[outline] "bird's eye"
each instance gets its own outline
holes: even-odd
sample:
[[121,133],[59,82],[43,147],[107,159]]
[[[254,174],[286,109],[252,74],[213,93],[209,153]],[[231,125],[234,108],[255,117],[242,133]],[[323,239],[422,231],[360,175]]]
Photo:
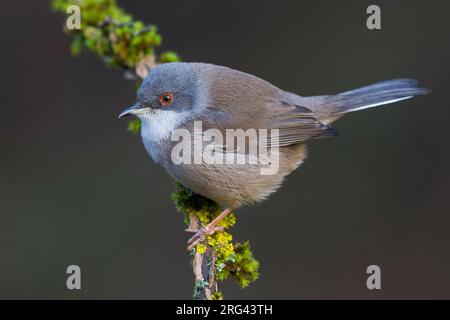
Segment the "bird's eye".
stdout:
[[173,93],[167,92],[160,96],[159,100],[162,106],[166,107],[173,103],[174,99]]

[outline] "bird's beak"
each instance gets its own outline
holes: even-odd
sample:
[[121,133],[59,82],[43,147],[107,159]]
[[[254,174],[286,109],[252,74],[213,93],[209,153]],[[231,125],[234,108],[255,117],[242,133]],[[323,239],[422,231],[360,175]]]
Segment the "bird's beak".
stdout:
[[118,118],[121,118],[128,115],[136,113],[137,111],[138,110],[143,108],[140,104],[136,103],[122,111],[119,115]]

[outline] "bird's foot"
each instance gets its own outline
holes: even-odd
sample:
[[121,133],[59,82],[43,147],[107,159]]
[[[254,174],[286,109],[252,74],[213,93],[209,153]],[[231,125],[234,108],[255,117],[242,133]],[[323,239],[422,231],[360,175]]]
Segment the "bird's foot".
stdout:
[[196,233],[188,240],[187,245],[188,245],[187,250],[190,251],[198,244],[206,240],[206,236],[211,235],[218,231],[222,231],[224,228],[220,226],[205,226],[198,230],[187,229],[184,231],[194,233]]

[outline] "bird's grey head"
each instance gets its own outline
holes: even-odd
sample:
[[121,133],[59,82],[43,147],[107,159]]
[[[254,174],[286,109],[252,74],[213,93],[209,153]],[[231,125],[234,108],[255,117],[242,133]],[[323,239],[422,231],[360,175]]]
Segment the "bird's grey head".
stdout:
[[166,63],[158,66],[151,70],[143,82],[138,92],[136,103],[122,112],[118,118],[128,115],[136,115],[144,122],[153,115],[160,114],[162,118],[164,113],[188,113],[194,107],[198,89],[198,81],[190,63]]
[[158,143],[169,138],[174,130],[191,120],[197,115],[201,113],[202,109],[205,104],[202,100],[200,81],[195,73],[191,64],[187,63],[167,63],[158,66],[151,70],[143,82],[138,92],[136,103],[122,112],[118,118],[128,115],[134,115],[140,118],[141,122],[141,134],[145,144]]

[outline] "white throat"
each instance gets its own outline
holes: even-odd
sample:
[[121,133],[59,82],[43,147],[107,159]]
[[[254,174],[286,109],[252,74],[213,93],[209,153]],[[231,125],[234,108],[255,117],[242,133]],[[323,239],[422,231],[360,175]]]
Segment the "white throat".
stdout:
[[141,134],[143,139],[158,143],[162,140],[170,139],[172,133],[181,123],[184,118],[183,114],[175,111],[167,110],[162,111],[157,109],[153,112],[139,115],[141,122],[142,127],[141,130]]

